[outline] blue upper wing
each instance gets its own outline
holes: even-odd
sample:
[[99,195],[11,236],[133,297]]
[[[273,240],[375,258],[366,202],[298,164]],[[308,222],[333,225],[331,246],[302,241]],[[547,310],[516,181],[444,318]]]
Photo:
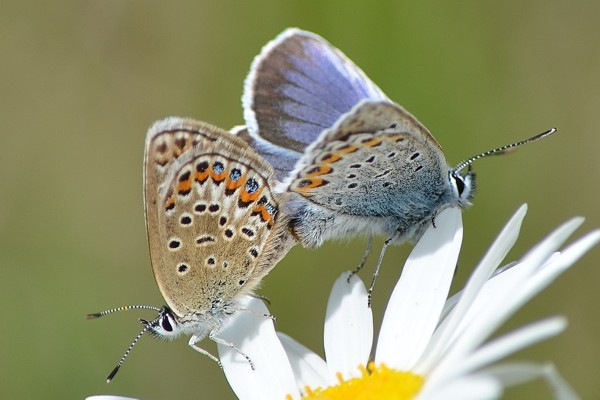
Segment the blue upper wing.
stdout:
[[[245,84],[243,98],[244,116],[251,144],[259,154],[266,148],[272,153],[285,150],[285,158],[289,160],[300,158],[306,147],[316,140],[322,131],[332,127],[340,117],[351,110],[357,104],[364,99],[390,101],[385,95],[351,60],[321,37],[312,33],[292,28],[286,30],[265,46],[253,62]],[[293,164],[279,167],[289,170],[293,169]]]

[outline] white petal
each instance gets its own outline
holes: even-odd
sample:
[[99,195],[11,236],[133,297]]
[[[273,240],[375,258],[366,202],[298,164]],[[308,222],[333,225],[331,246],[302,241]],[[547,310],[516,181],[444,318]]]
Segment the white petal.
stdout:
[[560,253],[555,253],[549,261],[543,265],[539,272],[531,280],[530,285],[535,286],[538,291],[548,286],[554,279],[580,259],[580,258],[600,241],[600,229],[589,233],[569,246]]
[[[455,341],[444,356],[443,360],[436,365],[433,375],[439,377],[452,375],[456,365],[462,363],[463,359],[484,341],[505,321],[527,301],[542,289],[538,287],[532,287],[529,281],[539,268],[540,263],[544,263],[580,224],[582,219],[573,219],[560,227],[528,253],[523,262],[489,280],[476,299],[473,305],[461,323],[469,329],[458,330],[459,334],[455,336]],[[553,257],[555,263],[558,257]]]
[[350,273],[346,272],[339,277],[334,284],[328,301],[324,332],[324,343],[325,353],[329,370],[329,379],[332,384],[339,383],[335,373],[341,373],[345,379],[360,376],[359,365],[366,366],[370,355],[373,338],[373,323],[372,310],[368,307],[367,292],[363,283],[357,275],[353,275],[349,284],[348,279]]
[[482,370],[482,373],[492,375],[498,378],[502,382],[505,387],[511,387],[526,383],[539,378],[543,375],[544,366],[533,362],[505,362],[507,363],[498,364]]
[[[477,324],[482,314],[489,314],[490,310],[494,310],[495,315],[491,316],[492,318],[497,314],[496,307],[503,308],[506,303],[506,299],[512,295],[510,292],[514,294],[517,288],[524,286],[524,282],[527,278],[523,276],[520,271],[524,266],[519,263],[513,263],[511,268],[505,269],[502,274],[494,275],[491,279],[486,282],[468,308],[466,313],[460,318],[459,325],[452,330],[448,330],[449,322],[452,318],[459,317],[458,313],[454,313],[441,324],[440,329],[443,333],[451,336],[444,350],[450,347],[454,340],[458,340],[462,336],[464,331],[472,328],[473,324]],[[435,365],[437,361],[433,360],[429,365]],[[500,298],[503,304],[497,305]]]
[[547,262],[536,270],[534,275],[522,284],[518,293],[513,299],[513,308],[517,309],[523,304],[549,285],[552,282],[562,273],[570,267],[584,255],[588,251],[600,241],[600,231],[596,230],[589,233],[559,253],[555,253],[549,258]]
[[260,300],[247,296],[242,304],[247,310],[239,310],[233,321],[218,333],[218,337],[236,345],[244,354],[248,355],[254,364],[256,370],[252,370],[247,360],[236,351],[226,346],[219,344],[218,349],[223,368],[228,381],[238,398],[243,400],[252,399],[282,399],[289,394],[294,398],[299,398],[299,394],[291,367],[288,361],[287,356],[277,336],[271,319],[261,315],[268,314],[268,310]]
[[377,363],[384,363],[390,367],[402,370],[410,370],[422,354],[438,322],[453,277],[462,239],[462,229],[461,210],[454,208],[448,208],[434,218],[436,227],[429,227],[408,258],[400,278],[390,298],[381,327],[375,359]]
[[560,400],[579,400],[580,398],[575,391],[558,372],[553,364],[546,364],[544,370],[544,378],[551,388],[555,399]]
[[[464,317],[471,307],[475,299],[496,268],[517,240],[523,220],[527,211],[527,206],[523,204],[504,227],[482,260],[474,271],[462,292],[450,299],[456,298],[456,307],[437,329],[427,350],[416,369],[423,372],[427,371],[438,362],[453,337],[457,337],[461,331],[460,327],[461,323],[463,328],[468,325],[464,323]],[[444,307],[448,307],[448,301]]]
[[553,394],[553,398],[561,400],[575,400],[580,399],[578,395],[564,379],[560,375],[552,364],[547,364],[541,365],[536,363],[526,362],[511,362],[496,365],[485,369],[482,373],[493,375],[499,379],[505,387],[513,386],[531,381],[540,377],[546,380]]
[[447,400],[451,399],[470,400],[488,400],[499,399],[503,393],[503,389],[502,384],[491,376],[478,374],[478,375],[463,377],[447,384],[434,390],[430,390],[426,385],[414,400]]
[[506,334],[487,343],[465,359],[460,365],[456,365],[453,371],[453,375],[467,374],[484,367],[522,349],[559,334],[565,330],[567,326],[567,320],[563,317],[554,317],[525,326]]
[[136,400],[138,399],[128,397],[109,395],[93,395],[95,396],[90,396],[85,399],[86,400]]
[[307,386],[313,389],[320,387],[326,387],[328,384],[329,373],[327,364],[320,356],[296,341],[287,335],[280,332],[276,332],[285,350],[294,373],[297,386],[301,391]]
[[[493,278],[485,289],[489,289],[483,293],[482,299],[489,298],[490,300],[481,302],[489,304],[499,298],[506,298],[506,292],[505,288],[515,288],[504,303],[504,310],[500,309],[497,314],[506,316],[502,321],[522,307],[528,301],[540,292],[577,261],[588,251],[600,241],[600,231],[593,231],[577,241],[560,253],[554,253],[544,265],[536,270],[534,275],[522,282],[516,281],[514,275],[519,273],[520,265],[512,270],[507,271],[501,275]],[[499,309],[496,307],[482,306],[480,312],[484,313],[491,308]],[[502,283],[503,278],[512,278],[512,283],[509,279]]]
[[[472,319],[482,320],[476,315],[483,314],[489,315],[490,308],[497,311],[490,317],[496,317],[494,324],[498,326],[523,305],[552,282],[559,275],[571,266],[582,256],[600,241],[600,231],[594,231],[580,239],[559,253],[555,252],[550,255],[547,262],[541,267],[531,268],[527,260],[520,264],[496,276],[486,283],[485,287],[480,296],[478,307],[478,313],[473,313]],[[470,330],[474,326],[469,323],[470,318],[465,318],[464,323],[470,325]],[[528,269],[532,276],[525,276],[523,269]],[[567,238],[562,238],[561,242]],[[543,257],[537,259],[543,260]]]
[[564,223],[556,229],[541,242],[538,244],[523,257],[523,263],[531,264],[535,267],[529,267],[533,269],[541,265],[557,251],[579,226],[584,222],[584,218],[580,217],[576,217]]

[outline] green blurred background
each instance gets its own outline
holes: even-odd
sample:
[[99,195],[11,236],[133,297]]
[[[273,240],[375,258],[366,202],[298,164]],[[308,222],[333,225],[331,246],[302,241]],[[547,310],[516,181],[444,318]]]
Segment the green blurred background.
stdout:
[[[600,75],[600,2],[518,1],[411,2],[293,1],[179,1],[119,0],[42,2],[6,0],[0,15],[0,112],[2,123],[0,158],[0,234],[1,302],[7,311],[0,329],[0,391],[2,398],[79,398],[93,394],[110,393],[152,399],[233,398],[223,374],[213,362],[187,348],[187,339],[165,344],[144,337],[112,384],[103,381],[140,328],[137,318],[153,315],[132,312],[87,322],[85,313],[126,304],[164,304],[150,269],[142,209],[142,157],[145,131],[154,120],[170,115],[191,116],[226,128],[242,123],[240,99],[243,81],[251,61],[263,45],[289,25],[315,31],[343,50],[392,98],[416,115],[435,134],[451,164],[480,151],[524,138],[556,125],[560,134],[510,155],[478,162],[479,189],[474,207],[464,214],[465,236],[455,291],[463,282],[505,221],[525,201],[530,207],[522,235],[509,257],[514,260],[557,225],[576,214],[588,217],[578,235],[600,225],[598,206]],[[595,250],[509,321],[503,331],[549,315],[565,314],[571,323],[565,334],[516,355],[515,359],[551,360],[584,398],[598,398],[600,248]],[[260,293],[271,298],[278,328],[322,353],[322,324],[329,288],[338,274],[359,262],[365,241],[330,243],[316,252],[295,248],[267,278]],[[388,295],[411,246],[398,246],[388,251],[374,299],[375,321],[379,321]],[[548,398],[546,386],[538,382],[507,392],[507,398]],[[362,276],[370,279],[374,256]],[[203,343],[214,352],[214,343]]]

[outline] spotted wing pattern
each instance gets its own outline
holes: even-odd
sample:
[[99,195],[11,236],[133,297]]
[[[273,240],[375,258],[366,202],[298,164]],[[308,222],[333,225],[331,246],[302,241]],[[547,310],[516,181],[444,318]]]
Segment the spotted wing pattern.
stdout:
[[148,236],[154,274],[161,291],[171,309],[181,318],[189,314],[203,314],[220,308],[237,296],[250,292],[292,246],[285,223],[278,213],[280,196],[271,191],[273,168],[253,152],[243,141],[224,131],[208,124],[187,119],[170,118],[157,122],[149,131],[146,144],[145,171],[145,206]]
[[[428,193],[418,186],[418,182],[436,182],[427,186],[439,191],[446,187],[447,175],[447,166],[439,145],[423,125],[399,106],[386,102],[365,101],[361,103],[329,130],[325,131],[317,141],[309,147],[291,177],[288,190],[299,194],[314,203],[342,213],[360,216],[391,216],[413,211],[406,209],[419,201],[419,195],[429,199],[439,197],[442,193]],[[411,200],[403,199],[409,196]]]
[[319,247],[325,240],[360,235],[384,235],[398,242],[417,239],[439,209],[453,204],[455,195],[452,188],[448,183],[448,167],[437,142],[418,121],[399,106],[387,102],[363,101],[330,129],[325,131],[307,150],[283,185],[290,197],[283,205],[283,211],[290,219],[290,226],[295,238],[306,247]]

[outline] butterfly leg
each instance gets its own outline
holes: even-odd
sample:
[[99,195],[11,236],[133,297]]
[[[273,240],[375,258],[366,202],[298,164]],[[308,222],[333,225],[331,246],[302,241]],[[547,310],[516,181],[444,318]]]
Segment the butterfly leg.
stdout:
[[370,236],[368,240],[367,246],[364,253],[361,261],[357,267],[352,271],[351,272],[348,277],[347,282],[350,283],[351,278],[355,275],[363,268],[370,253],[372,245],[373,240],[373,236]]
[[[204,338],[197,337],[196,335],[193,335],[190,339],[188,343],[189,346],[196,351],[208,357],[217,363],[222,370],[222,365],[219,359],[207,351],[198,346],[196,344]],[[216,340],[211,336],[210,338],[216,342]]]
[[[252,370],[256,370],[254,364],[248,355],[243,352],[239,349],[233,344],[222,339],[218,337],[213,333],[212,332],[209,334],[209,338],[218,344],[220,344],[226,346],[235,351],[246,359],[250,366]],[[205,352],[202,354],[208,354],[205,350],[201,350]],[[220,361],[216,361],[221,365]],[[209,355],[213,358],[215,356]]]
[[236,308],[236,311],[248,312],[252,314],[261,318],[265,318],[270,319],[274,322],[276,321],[276,317],[274,315],[270,314],[261,313],[254,310],[250,308]]
[[264,296],[257,294],[253,293],[249,295],[252,297],[261,300],[266,303],[266,304],[270,306],[271,304],[271,303],[270,299]]
[[377,278],[379,274],[380,267],[382,263],[384,255],[388,246],[396,237],[391,237],[385,241],[382,247],[372,278],[370,286],[368,290],[368,307],[371,308],[371,302],[372,294]]

